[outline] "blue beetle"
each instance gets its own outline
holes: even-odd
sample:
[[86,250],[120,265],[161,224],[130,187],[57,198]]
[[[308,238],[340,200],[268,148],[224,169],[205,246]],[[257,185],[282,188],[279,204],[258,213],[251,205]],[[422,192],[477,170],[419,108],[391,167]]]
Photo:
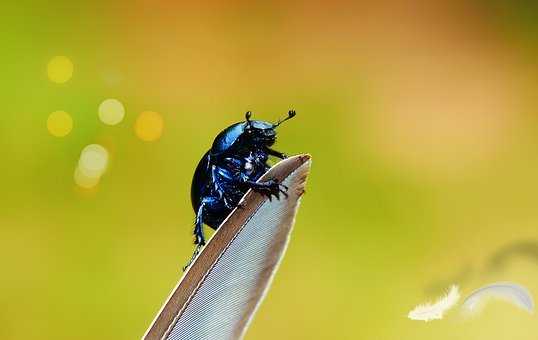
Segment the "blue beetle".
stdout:
[[282,159],[286,158],[286,154],[270,149],[276,140],[276,129],[280,124],[296,115],[295,110],[290,110],[286,118],[275,123],[256,120],[251,120],[251,111],[246,112],[245,121],[231,125],[217,135],[210,150],[205,153],[197,166],[193,177],[191,189],[191,202],[196,215],[194,232],[196,248],[191,263],[205,243],[203,228],[203,223],[216,230],[229,213],[236,207],[244,194],[250,189],[266,195],[271,199],[274,195],[278,200],[281,193],[287,197],[286,192],[287,188],[273,179],[260,183],[256,182],[270,167],[267,163],[269,156],[274,156]]

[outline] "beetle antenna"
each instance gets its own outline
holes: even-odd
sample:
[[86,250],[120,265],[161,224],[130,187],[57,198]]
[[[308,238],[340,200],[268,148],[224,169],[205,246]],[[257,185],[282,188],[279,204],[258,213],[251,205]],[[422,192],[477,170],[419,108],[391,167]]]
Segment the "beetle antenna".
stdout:
[[289,110],[288,112],[288,116],[284,119],[279,119],[277,123],[275,125],[274,123],[274,128],[278,127],[280,124],[292,118],[296,115],[296,111],[294,110]]
[[251,111],[247,111],[245,115],[245,119],[246,119],[247,126],[251,126],[251,121],[250,119],[252,114]]

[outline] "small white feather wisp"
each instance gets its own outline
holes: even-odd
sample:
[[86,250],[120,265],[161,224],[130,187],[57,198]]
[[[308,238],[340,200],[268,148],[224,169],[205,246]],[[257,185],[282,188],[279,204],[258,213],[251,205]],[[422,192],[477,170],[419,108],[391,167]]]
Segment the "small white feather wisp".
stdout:
[[413,320],[428,321],[438,319],[442,319],[444,313],[451,308],[456,305],[460,297],[459,289],[457,285],[452,285],[447,293],[433,304],[429,303],[417,306],[413,310],[408,313],[408,318]]

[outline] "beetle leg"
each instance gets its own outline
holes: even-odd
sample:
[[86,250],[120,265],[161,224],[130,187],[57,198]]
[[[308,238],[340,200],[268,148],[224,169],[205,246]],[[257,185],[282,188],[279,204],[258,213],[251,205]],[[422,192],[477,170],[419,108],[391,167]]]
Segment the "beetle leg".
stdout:
[[267,181],[260,183],[247,180],[245,182],[251,189],[267,196],[271,202],[273,194],[277,199],[280,199],[280,192],[287,198],[288,196],[287,191],[288,187],[284,185],[279,183],[276,179],[271,179]]
[[224,205],[229,209],[233,209],[233,204],[231,203],[229,198],[219,185],[215,184],[215,191],[217,194],[219,199],[223,201]]
[[184,272],[192,263],[196,258],[205,244],[205,237],[203,231],[203,218],[204,208],[206,204],[205,199],[204,199],[201,204],[197,212],[195,221],[195,225],[193,233],[195,237],[194,245],[195,243],[195,249],[192,256],[188,263],[182,268]]
[[195,238],[195,244],[200,246],[204,246],[205,244],[205,237],[203,231],[203,222],[202,218],[204,210],[205,204],[203,200],[199,208],[196,216],[194,232]]
[[222,200],[227,208],[232,209],[233,207],[229,199],[226,195],[225,192],[221,186],[220,183],[219,168],[218,170],[217,166],[213,165],[211,171],[212,169],[211,173],[213,186],[214,193],[215,191],[218,196],[218,198]]
[[242,195],[241,193],[236,199],[237,193],[233,189],[228,186],[226,187],[223,186],[224,183],[228,184],[237,181],[237,178],[241,177],[241,171],[232,168],[228,168],[228,166],[234,165],[230,163],[225,166],[213,166],[212,171],[212,178],[214,189],[219,200],[221,200],[227,208],[231,210],[231,209],[235,208],[236,203]]
[[278,151],[274,150],[270,148],[267,148],[267,152],[268,154],[276,157],[282,159],[286,159],[288,156],[285,154]]
[[213,183],[214,190],[220,193],[221,192],[220,187],[217,180],[218,179],[217,168],[215,165],[212,165],[211,170],[211,183]]
[[202,248],[202,246],[198,245],[196,245],[195,249],[191,258],[188,262],[182,269],[184,271],[192,264],[200,252]]

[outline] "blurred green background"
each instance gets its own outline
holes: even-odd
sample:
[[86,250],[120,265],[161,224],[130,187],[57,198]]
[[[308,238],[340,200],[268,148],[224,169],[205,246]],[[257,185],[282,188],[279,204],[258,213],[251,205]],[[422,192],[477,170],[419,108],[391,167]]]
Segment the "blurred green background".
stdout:
[[[491,303],[479,318],[463,322],[453,310],[444,320],[427,323],[407,320],[407,312],[418,304],[435,298],[451,283],[461,284],[463,296],[483,284],[498,281],[515,281],[538,293],[538,119],[537,4],[530,1],[366,1],[361,3],[292,1],[126,2],[46,2],[22,0],[3,3],[0,27],[1,64],[0,165],[1,202],[0,207],[0,339],[131,339],[140,338],[179,278],[192,249],[191,231],[194,215],[189,200],[190,180],[196,164],[217,133],[252,109],[256,118],[273,121],[294,107],[299,116],[282,127],[277,149],[290,154],[307,152],[313,155],[313,168],[287,256],[246,338],[257,339],[537,339],[537,318],[502,302]],[[72,178],[84,146],[95,143],[105,146],[110,155],[108,169],[97,186],[80,188]],[[140,113],[155,111],[163,120],[163,130],[154,141],[142,141],[134,130]],[[98,107],[108,97],[121,101],[126,113],[122,122],[110,127],[99,120]],[[63,110],[72,118],[73,128],[65,137],[53,137],[46,127],[50,113]],[[73,64],[73,75],[63,83],[51,81],[47,65],[56,56],[66,56]],[[503,258],[502,266],[490,264],[495,256]]]

